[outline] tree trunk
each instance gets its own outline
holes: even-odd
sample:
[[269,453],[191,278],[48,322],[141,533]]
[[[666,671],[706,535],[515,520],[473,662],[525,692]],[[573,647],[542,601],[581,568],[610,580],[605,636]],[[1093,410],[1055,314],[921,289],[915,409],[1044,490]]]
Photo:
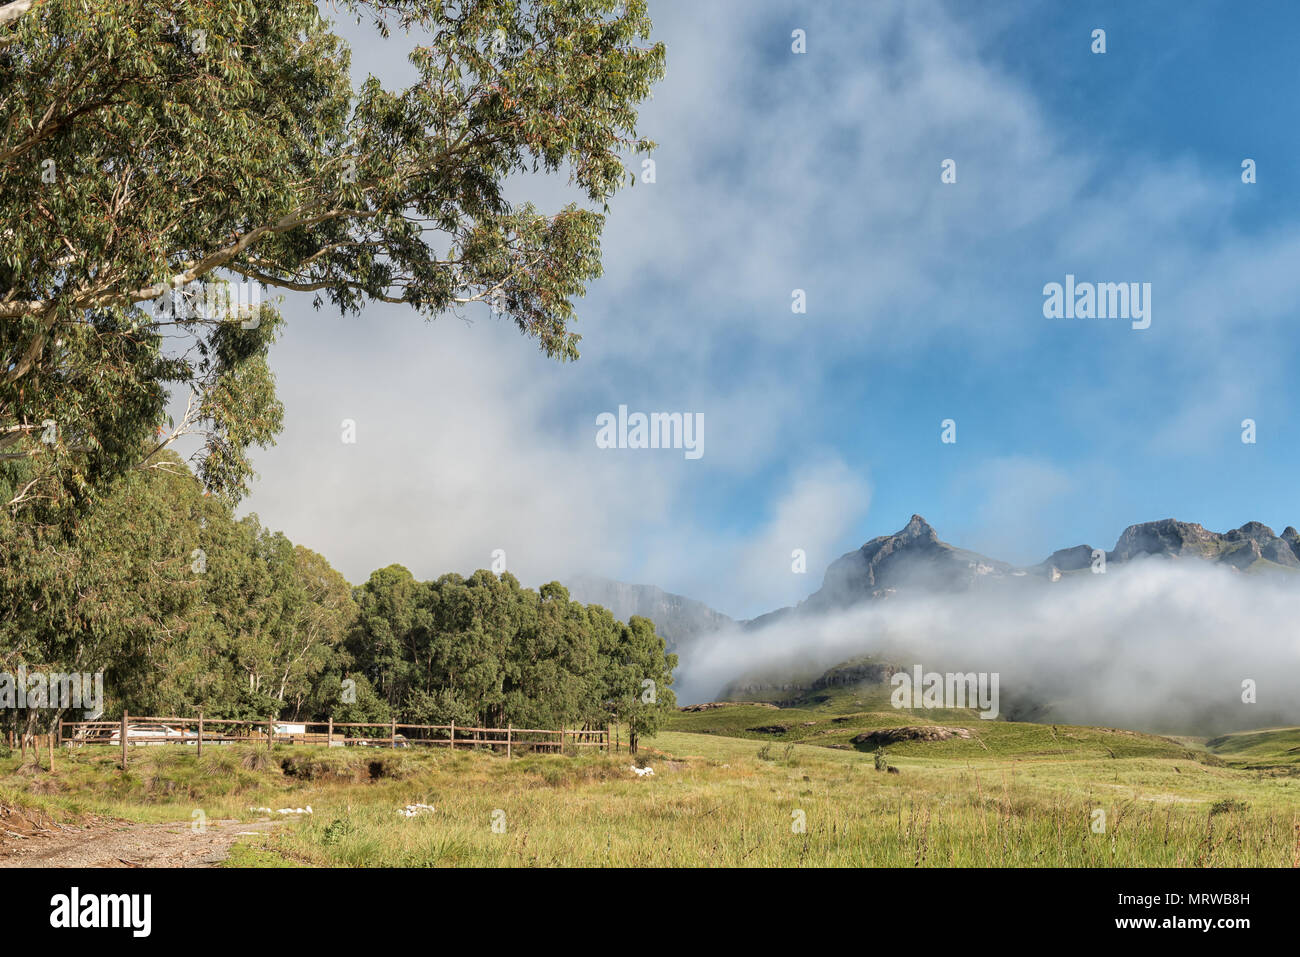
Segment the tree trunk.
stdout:
[[[39,715],[39,712],[34,709],[28,709],[26,715],[26,720],[24,729],[22,730],[23,740],[33,735]],[[37,766],[39,769],[39,756],[33,740],[33,753],[36,759]]]

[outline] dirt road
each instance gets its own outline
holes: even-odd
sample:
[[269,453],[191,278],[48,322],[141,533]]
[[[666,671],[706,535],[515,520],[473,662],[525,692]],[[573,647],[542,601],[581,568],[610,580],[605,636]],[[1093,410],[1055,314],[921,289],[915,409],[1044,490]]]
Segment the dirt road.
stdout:
[[265,832],[281,822],[270,820],[243,823],[231,820],[208,821],[202,830],[193,829],[188,822],[145,824],[101,819],[82,827],[50,823],[17,831],[5,829],[0,820],[0,868],[31,867],[214,867],[226,859],[234,843],[243,835]]

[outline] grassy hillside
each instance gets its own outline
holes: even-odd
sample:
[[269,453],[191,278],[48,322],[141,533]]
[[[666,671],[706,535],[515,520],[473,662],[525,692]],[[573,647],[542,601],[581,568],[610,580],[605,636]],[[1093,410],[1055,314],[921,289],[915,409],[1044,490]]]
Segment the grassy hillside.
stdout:
[[1281,728],[1233,733],[1210,739],[1204,746],[1213,753],[1222,757],[1234,766],[1285,769],[1300,766],[1300,728]]
[[679,712],[666,722],[665,730],[772,741],[781,746],[790,742],[872,751],[875,747],[851,744],[853,738],[867,731],[904,725],[962,727],[973,733],[970,739],[954,738],[944,741],[898,743],[888,746],[889,754],[955,758],[976,758],[994,756],[1055,756],[1073,759],[1092,757],[1163,757],[1214,761],[1204,750],[1166,737],[1123,730],[986,720],[974,709],[894,709],[890,703],[887,685],[873,684],[851,688],[839,687],[798,693],[785,708],[756,703],[738,703],[699,712]]

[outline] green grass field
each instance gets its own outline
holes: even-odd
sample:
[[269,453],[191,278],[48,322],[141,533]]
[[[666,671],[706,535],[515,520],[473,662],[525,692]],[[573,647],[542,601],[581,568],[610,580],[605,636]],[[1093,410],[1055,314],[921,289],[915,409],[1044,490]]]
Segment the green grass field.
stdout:
[[1300,728],[1277,728],[1234,733],[1217,737],[1204,742],[1207,748],[1235,766],[1244,768],[1273,769],[1284,772],[1291,772],[1300,761]]
[[[0,802],[34,804],[55,817],[104,815],[135,820],[188,820],[198,807],[210,818],[255,818],[249,807],[313,806],[314,815],[294,816],[273,832],[237,845],[229,866],[983,866],[1296,866],[1300,858],[1300,728],[1229,735],[1206,742],[1105,729],[982,721],[974,711],[901,715],[859,689],[786,710],[744,705],[676,715],[639,755],[655,774],[639,779],[627,754],[506,757],[488,752],[439,752],[243,747],[209,748],[201,761],[188,748],[137,748],[130,773],[121,773],[110,750],[60,755],[57,772],[18,770],[17,756],[0,759]],[[977,738],[893,745],[885,758],[899,773],[877,771],[875,755],[846,743],[863,729],[929,721],[970,727]],[[406,819],[397,809],[414,801],[435,805],[436,811]],[[746,728],[787,724],[790,730],[768,735]]]

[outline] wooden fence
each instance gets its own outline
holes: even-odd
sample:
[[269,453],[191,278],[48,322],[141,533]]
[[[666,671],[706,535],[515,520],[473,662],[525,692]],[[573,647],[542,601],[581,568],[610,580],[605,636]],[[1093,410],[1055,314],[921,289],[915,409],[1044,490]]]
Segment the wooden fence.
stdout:
[[204,747],[239,743],[308,745],[332,747],[434,747],[487,749],[504,752],[508,758],[520,751],[563,753],[567,750],[593,747],[611,751],[610,729],[564,729],[496,728],[389,723],[287,721],[270,717],[264,721],[205,718],[201,711],[196,717],[138,717],[124,713],[120,721],[60,721],[54,735],[49,736],[52,763],[54,741],[67,748],[98,745],[120,747],[123,768],[128,764],[128,747],[173,744],[193,746],[200,755]]

